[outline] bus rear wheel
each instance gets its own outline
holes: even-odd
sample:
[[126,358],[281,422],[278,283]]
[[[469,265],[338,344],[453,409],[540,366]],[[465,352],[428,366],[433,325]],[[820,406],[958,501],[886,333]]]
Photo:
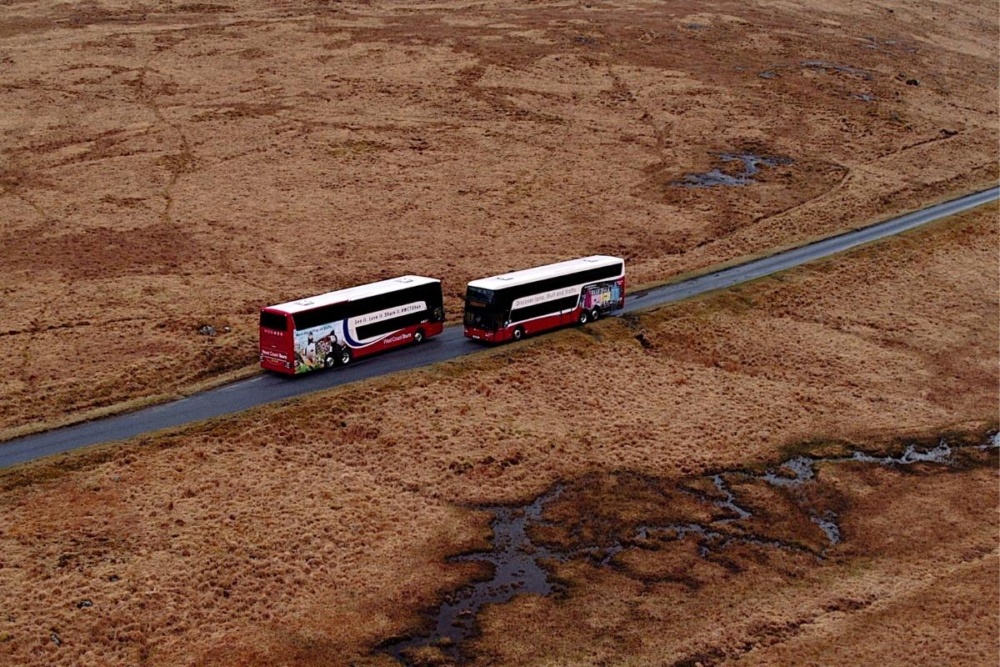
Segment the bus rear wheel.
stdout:
[[347,365],[351,362],[352,358],[352,353],[349,347],[344,347],[341,351],[339,357],[339,363],[343,366]]
[[593,321],[597,321],[600,317],[601,313],[599,309],[595,308],[590,311],[590,319]]
[[590,313],[584,309],[579,313],[578,321],[580,325],[585,325],[590,319]]

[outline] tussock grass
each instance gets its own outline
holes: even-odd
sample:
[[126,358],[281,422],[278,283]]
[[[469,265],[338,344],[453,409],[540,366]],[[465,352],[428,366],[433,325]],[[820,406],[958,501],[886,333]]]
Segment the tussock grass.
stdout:
[[[156,35],[138,27],[143,18],[120,0],[106,0],[92,10],[24,2],[0,39],[0,58],[11,90],[0,151],[11,157],[0,169],[4,214],[0,235],[0,339],[6,366],[0,382],[0,440],[155,402],[256,365],[255,324],[259,306],[414,271],[443,278],[449,322],[459,321],[465,282],[482,276],[596,252],[625,255],[632,286],[657,284],[834,233],[997,181],[995,110],[983,103],[994,89],[995,37],[990,10],[968,2],[943,22],[922,10],[875,19],[865,6],[847,14],[833,4],[699,7],[693,24],[649,7],[610,3],[602,26],[583,29],[593,18],[589,8],[563,8],[567,23],[552,25],[549,9],[526,2],[508,22],[495,24],[492,5],[461,7],[459,25],[432,9],[354,6],[358,25],[254,2],[224,11],[210,2],[159,8]],[[688,174],[730,167],[719,154],[746,152],[790,158],[792,163],[763,169],[748,187],[689,188],[676,185]],[[242,32],[188,27],[201,16],[244,24]],[[867,44],[857,36],[888,32],[892,44]],[[915,87],[897,79],[901,67],[925,83]],[[353,71],[350,83],[330,80],[331,71]],[[204,324],[220,332],[214,338],[197,333]],[[819,59],[837,67],[796,66]],[[759,78],[777,65],[780,77]]]
[[[600,518],[595,535],[608,540],[642,520],[699,516],[687,493],[658,506],[657,480],[691,480],[717,470],[766,467],[794,452],[829,453],[847,442],[878,448],[910,438],[996,427],[989,407],[996,392],[994,272],[995,210],[968,214],[950,227],[852,252],[839,263],[801,269],[741,290],[548,336],[463,360],[364,382],[178,431],[42,462],[0,474],[2,597],[14,601],[0,655],[19,664],[183,663],[226,664],[320,664],[336,652],[360,664],[387,664],[371,649],[388,638],[420,631],[435,606],[464,581],[484,575],[479,566],[445,561],[448,555],[483,549],[490,526],[481,504],[526,502],[559,481],[577,485],[579,502],[557,504],[538,538],[567,543],[582,516]],[[679,661],[698,654],[735,658],[748,642],[779,655],[785,645],[832,652],[830,641],[862,650],[866,615],[887,608],[894,624],[933,636],[943,655],[983,659],[982,644],[954,642],[941,612],[926,618],[913,614],[914,604],[940,608],[987,634],[994,625],[962,601],[968,595],[989,596],[996,525],[989,511],[995,480],[979,460],[944,476],[824,466],[821,476],[829,488],[810,500],[843,516],[846,543],[822,565],[809,555],[769,555],[739,544],[721,558],[701,559],[692,544],[624,555],[620,568],[600,569],[574,560],[555,569],[567,592],[558,601],[527,598],[485,611],[476,650],[502,664],[620,660]],[[740,488],[771,532],[812,549],[823,537],[814,523],[790,511],[788,496]],[[63,643],[58,648],[40,628],[56,627]],[[898,646],[882,636],[872,654]]]
[[[450,321],[456,321],[466,280],[597,251],[627,257],[630,285],[649,285],[996,182],[995,48],[995,8],[975,3],[880,8],[855,2],[780,3],[560,6],[534,2],[433,7],[348,3],[332,8],[191,3],[144,11],[109,0],[96,5],[18,2],[0,31],[5,106],[0,169],[0,341],[6,365],[0,384],[0,428],[4,436],[168,396],[255,366],[256,309],[265,304],[414,271],[443,278]],[[606,480],[691,479],[712,470],[759,466],[800,441],[874,443],[996,421],[996,208],[950,225],[700,300],[496,350],[475,358],[365,383],[185,429],[0,473],[0,663],[21,665],[389,665],[372,647],[424,627],[427,612],[482,569],[445,558],[482,547],[490,525],[479,504],[524,502],[559,481],[625,493],[637,503],[580,501],[608,520],[606,535],[654,507],[640,486]],[[700,559],[695,544],[631,553],[621,569],[572,560],[553,573],[568,589],[559,599],[522,598],[486,611],[469,662],[512,665],[756,663],[995,664],[997,580],[995,470],[971,465],[946,476],[823,469],[832,492],[818,501],[846,509],[845,547],[825,563],[737,546],[722,559]],[[672,182],[719,166],[719,153],[746,150],[791,157],[749,187],[690,189]],[[777,515],[778,499],[760,498],[787,537],[811,539],[817,527]],[[872,80],[794,63],[818,59],[872,73]],[[780,77],[761,78],[778,60]]]

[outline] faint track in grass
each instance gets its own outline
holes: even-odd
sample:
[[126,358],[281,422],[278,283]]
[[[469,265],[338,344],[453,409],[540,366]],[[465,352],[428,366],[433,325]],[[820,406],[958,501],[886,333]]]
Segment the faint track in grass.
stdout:
[[[475,353],[483,348],[464,337],[461,326],[450,326],[439,336],[420,345],[402,348],[389,354],[374,356],[333,372],[317,372],[293,378],[268,374],[262,374],[178,400],[129,413],[14,439],[0,445],[0,469],[48,456],[69,452],[85,447],[134,437],[226,415],[351,383],[423,367]],[[988,189],[875,224],[774,254],[673,283],[630,294],[623,314],[654,308],[758,279],[898,234],[938,220],[965,212],[1000,199],[1000,186]]]

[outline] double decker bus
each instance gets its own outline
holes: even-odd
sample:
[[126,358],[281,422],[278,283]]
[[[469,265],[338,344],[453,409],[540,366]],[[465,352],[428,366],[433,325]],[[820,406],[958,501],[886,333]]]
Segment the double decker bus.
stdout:
[[441,284],[439,280],[420,276],[404,276],[349,288],[263,308],[260,312],[260,363],[263,368],[292,375],[349,363],[354,359],[409,343],[417,343],[442,332],[444,316]]
[[467,286],[464,315],[465,337],[484,342],[495,343],[520,339],[527,335],[575,323],[583,324],[624,307],[625,290],[624,259],[608,256],[591,256],[472,281]]

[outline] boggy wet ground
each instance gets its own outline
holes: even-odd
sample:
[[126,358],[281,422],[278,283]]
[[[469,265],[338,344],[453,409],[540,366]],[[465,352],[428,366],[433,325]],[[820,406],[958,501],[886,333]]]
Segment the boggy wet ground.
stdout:
[[[476,616],[485,605],[506,603],[518,595],[571,594],[556,574],[559,564],[579,560],[593,567],[628,571],[633,565],[624,555],[638,552],[653,553],[673,544],[692,544],[697,559],[737,574],[742,570],[737,558],[728,558],[727,551],[739,544],[757,550],[764,561],[776,552],[819,564],[836,555],[835,549],[852,538],[842,529],[841,518],[852,505],[844,491],[825,482],[822,471],[832,466],[877,466],[907,474],[927,474],[996,464],[1000,433],[983,436],[950,435],[933,442],[910,442],[886,452],[865,451],[845,443],[805,444],[777,465],[754,469],[727,469],[696,477],[669,479],[628,471],[591,474],[567,484],[559,484],[523,506],[480,506],[492,514],[491,550],[453,556],[452,562],[484,562],[492,566],[492,577],[463,587],[447,597],[430,620],[431,631],[385,641],[379,648],[402,664],[411,666],[461,664],[470,658],[463,643],[477,634]],[[696,590],[702,584],[682,568],[668,568],[661,572],[637,571],[629,573],[640,579],[670,580]]]
[[450,559],[451,562],[482,562],[490,564],[493,569],[492,577],[461,589],[448,597],[441,605],[436,613],[434,630],[431,634],[385,643],[384,648],[399,661],[410,665],[407,654],[414,649],[432,645],[453,660],[460,659],[460,642],[475,633],[475,616],[485,604],[497,604],[507,602],[519,594],[549,595],[558,588],[542,564],[547,559],[562,559],[564,555],[533,544],[526,531],[528,527],[543,524],[541,516],[545,506],[563,491],[560,485],[527,505],[518,507],[498,506],[482,507],[493,514],[492,523],[491,551],[459,555]]
[[752,184],[762,167],[774,168],[774,167],[790,165],[793,161],[788,157],[760,155],[751,152],[721,153],[717,157],[724,165],[720,168],[714,168],[704,173],[687,173],[683,178],[671,184],[679,186],[697,188],[724,186],[742,186]]

